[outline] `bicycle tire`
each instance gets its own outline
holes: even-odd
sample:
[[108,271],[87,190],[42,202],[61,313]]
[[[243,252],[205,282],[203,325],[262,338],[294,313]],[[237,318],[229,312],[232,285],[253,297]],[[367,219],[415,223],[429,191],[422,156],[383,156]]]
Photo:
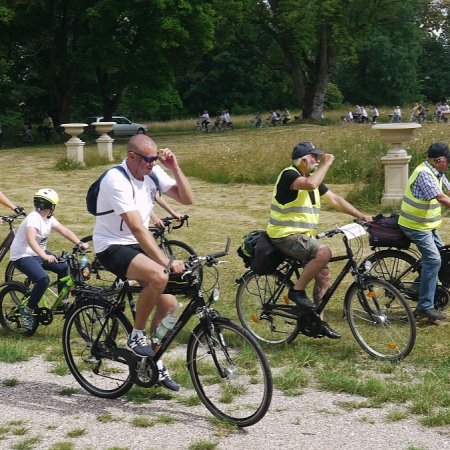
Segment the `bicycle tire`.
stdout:
[[19,308],[24,302],[25,297],[29,296],[30,292],[29,288],[25,285],[21,283],[10,283],[4,287],[0,292],[0,323],[6,332],[29,337],[35,333],[40,323],[36,319],[32,329],[30,330],[21,327],[19,319]]
[[420,276],[416,269],[418,263],[416,258],[410,254],[399,250],[387,249],[373,253],[366,258],[361,265],[363,268],[366,261],[370,262],[372,266],[369,273],[375,277],[386,281],[391,284],[396,288],[408,299],[417,301],[419,293],[420,281],[418,280]]
[[62,341],[64,355],[70,371],[77,381],[85,390],[98,397],[112,399],[123,395],[130,390],[133,384],[129,366],[122,358],[115,357],[113,351],[117,349],[125,349],[128,336],[132,329],[132,325],[121,311],[114,311],[113,315],[108,314],[112,304],[99,300],[81,302],[68,313],[63,329]]
[[[370,261],[372,265],[370,273],[376,277],[386,280],[395,287],[404,295],[406,299],[417,302],[419,297],[420,283],[420,275],[417,270],[418,266],[418,260],[412,255],[403,251],[388,249],[374,253],[365,259],[365,261]],[[435,291],[434,305],[436,309],[441,310],[446,308],[450,300],[450,293],[444,285],[438,284]]]
[[114,288],[118,277],[111,272],[105,269],[97,258],[93,248],[92,239],[92,235],[88,235],[81,239],[81,242],[85,243],[89,243],[91,252],[87,252],[87,254],[90,266],[90,282],[95,285],[102,286],[110,288]]
[[367,290],[362,290],[355,281],[348,289],[345,299],[345,313],[351,331],[358,344],[370,355],[376,358],[392,361],[398,361],[406,357],[413,349],[416,337],[416,326],[413,314],[402,294],[394,287],[384,280],[373,278],[366,281]]
[[29,287],[31,284],[31,280],[22,272],[16,267],[14,261],[9,261],[6,268],[5,273],[5,282],[20,282],[24,284]]
[[[212,326],[205,330],[205,326],[202,322],[194,329],[189,340],[187,350],[187,366],[195,389],[199,397],[206,407],[214,416],[241,427],[253,425],[262,419],[270,406],[273,390],[273,385],[271,371],[266,358],[261,348],[254,338],[242,328],[225,318],[213,319]],[[222,373],[217,373],[218,364]]]
[[181,260],[185,262],[188,260],[190,256],[196,256],[197,252],[189,245],[181,241],[175,240],[168,240],[162,243],[161,248],[168,257],[174,257],[174,259]]
[[[260,341],[271,344],[291,343],[299,333],[298,320],[284,317],[276,311],[276,305],[295,305],[287,297],[287,292],[293,285],[292,281],[283,282],[283,275],[279,273],[264,275],[258,275],[251,271],[249,271],[242,277],[237,290],[236,299],[236,307],[238,316],[242,326],[254,337]],[[274,303],[271,299],[282,282],[284,285]]]

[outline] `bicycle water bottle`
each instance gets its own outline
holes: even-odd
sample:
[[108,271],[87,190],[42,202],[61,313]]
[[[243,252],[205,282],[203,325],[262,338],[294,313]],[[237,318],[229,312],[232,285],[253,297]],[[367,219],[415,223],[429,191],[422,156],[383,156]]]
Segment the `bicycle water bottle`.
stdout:
[[87,278],[89,275],[90,271],[89,266],[89,262],[88,258],[85,254],[81,256],[80,265],[81,272],[84,278]]
[[170,312],[163,318],[152,336],[152,340],[154,343],[159,345],[161,341],[169,331],[173,328],[175,324],[178,320],[178,313],[182,306],[181,304],[177,304],[175,311]]

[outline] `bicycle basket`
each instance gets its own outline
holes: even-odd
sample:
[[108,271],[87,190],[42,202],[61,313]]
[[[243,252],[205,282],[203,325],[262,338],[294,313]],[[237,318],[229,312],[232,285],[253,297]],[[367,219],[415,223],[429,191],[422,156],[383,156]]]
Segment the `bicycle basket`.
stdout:
[[75,255],[72,255],[68,258],[67,263],[72,277],[76,282],[78,284],[84,284],[90,277],[90,265],[89,263],[82,268],[81,268],[80,264]]
[[368,224],[369,243],[371,247],[392,247],[400,249],[408,249],[410,246],[410,240],[402,231],[398,224],[398,214],[392,214],[388,217],[386,217],[381,214],[376,216],[373,221]]

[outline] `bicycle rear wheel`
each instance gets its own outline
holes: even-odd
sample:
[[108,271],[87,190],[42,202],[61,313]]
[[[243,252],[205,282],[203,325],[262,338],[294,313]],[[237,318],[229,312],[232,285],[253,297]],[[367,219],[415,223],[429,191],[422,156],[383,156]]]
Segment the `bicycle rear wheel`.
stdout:
[[133,385],[129,367],[125,358],[120,355],[126,348],[127,337],[133,328],[125,315],[118,310],[109,315],[111,307],[109,303],[97,300],[93,301],[82,302],[70,312],[64,324],[62,340],[65,359],[71,372],[80,385],[91,394],[103,398],[116,398],[125,394]]
[[191,246],[181,241],[175,240],[167,240],[161,247],[162,249],[168,257],[174,256],[174,259],[185,261],[184,262],[188,260],[190,256],[194,256],[198,254]]
[[5,273],[5,282],[9,282],[13,281],[20,282],[26,285],[26,286],[30,286],[31,282],[31,280],[22,272],[18,269],[16,267],[14,261],[9,261],[6,268]]
[[370,355],[377,358],[393,361],[401,360],[409,354],[414,347],[416,336],[416,327],[413,314],[401,293],[386,281],[374,278],[367,281],[365,290],[358,286],[356,282],[352,284],[346,294],[345,303],[345,310],[348,323],[354,337],[360,346]]
[[410,254],[403,251],[388,249],[375,252],[360,265],[364,267],[364,262],[369,261],[372,266],[369,273],[375,277],[387,281],[400,291],[406,298],[417,301],[420,287],[420,275],[418,272],[418,263],[416,258]]
[[35,319],[33,328],[30,330],[23,328],[20,324],[19,315],[19,307],[27,305],[27,300],[31,291],[24,285],[20,283],[11,283],[10,285],[6,285],[0,292],[0,323],[6,332],[26,336],[30,336],[34,334],[40,323]]
[[281,274],[258,275],[249,270],[241,279],[236,296],[236,306],[239,319],[243,327],[253,336],[260,341],[272,344],[290,343],[294,340],[299,332],[298,323],[297,319],[285,310],[295,305],[287,297],[288,290],[294,285],[291,281],[285,281]]
[[271,371],[265,356],[257,342],[244,329],[224,318],[220,318],[213,321],[213,326],[207,329],[202,322],[194,330],[188,343],[187,354],[188,368],[195,390],[206,407],[214,416],[242,427],[253,425],[263,418],[270,406],[273,389]]

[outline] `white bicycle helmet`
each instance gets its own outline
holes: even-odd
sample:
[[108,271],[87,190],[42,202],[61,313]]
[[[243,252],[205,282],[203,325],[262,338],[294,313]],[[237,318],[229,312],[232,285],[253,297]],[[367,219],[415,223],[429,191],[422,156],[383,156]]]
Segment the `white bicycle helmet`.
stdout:
[[53,190],[49,188],[44,188],[38,190],[33,197],[33,203],[35,207],[38,211],[49,209],[53,211],[58,203],[59,201],[59,197],[57,193]]

